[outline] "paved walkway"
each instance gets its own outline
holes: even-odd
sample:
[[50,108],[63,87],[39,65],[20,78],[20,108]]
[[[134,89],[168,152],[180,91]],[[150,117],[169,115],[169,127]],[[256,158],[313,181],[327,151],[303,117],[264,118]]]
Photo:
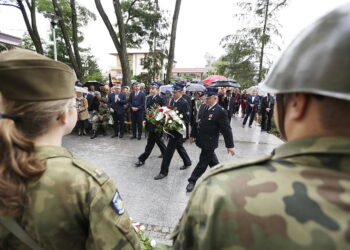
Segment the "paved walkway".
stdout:
[[[160,153],[157,145],[145,165],[139,168],[133,167],[138,155],[143,152],[146,142],[143,136],[142,141],[134,140],[130,140],[128,136],[122,139],[113,139],[108,136],[104,137],[100,136],[93,140],[84,136],[69,135],[64,138],[63,143],[75,156],[94,163],[102,167],[111,177],[115,181],[122,196],[125,202],[126,207],[133,221],[140,222],[146,226],[146,234],[155,239],[164,242],[169,243],[169,241],[164,241],[167,235],[173,230],[181,216],[187,204],[189,196],[185,191],[187,180],[198,161],[199,157],[200,151],[195,145],[188,142],[184,144],[187,151],[192,161],[192,167],[182,171],[178,169],[182,164],[182,160],[176,152],[170,166],[168,178],[156,181],[152,178],[159,173],[161,161],[158,157]],[[283,142],[276,137],[266,133],[261,133],[259,126],[253,124],[253,128],[242,128],[242,118],[233,118],[231,122],[235,142],[236,152],[235,156],[228,156],[222,136],[220,139],[219,147],[216,152],[220,162],[234,161],[238,159],[249,158],[269,154],[274,148]]]

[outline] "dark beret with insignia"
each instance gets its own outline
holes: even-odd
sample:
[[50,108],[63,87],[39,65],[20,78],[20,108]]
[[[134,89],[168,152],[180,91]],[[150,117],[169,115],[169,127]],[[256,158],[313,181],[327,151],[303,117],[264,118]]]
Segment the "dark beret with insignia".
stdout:
[[207,88],[205,93],[204,95],[205,97],[216,96],[218,95],[218,89],[214,88]]
[[55,61],[49,58],[31,51],[22,49],[12,49],[12,50],[0,53],[0,91],[6,98],[15,100],[26,101],[46,101],[68,99],[75,97],[74,84],[75,86],[76,79],[75,75],[70,67],[61,62]]
[[184,85],[182,82],[175,82],[173,85],[174,92],[175,91],[182,91],[185,86]]
[[159,88],[160,86],[157,82],[153,82],[152,84],[151,82],[151,87]]

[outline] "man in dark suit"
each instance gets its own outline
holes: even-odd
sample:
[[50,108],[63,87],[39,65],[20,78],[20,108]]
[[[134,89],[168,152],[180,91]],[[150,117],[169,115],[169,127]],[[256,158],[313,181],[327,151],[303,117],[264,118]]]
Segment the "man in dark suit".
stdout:
[[269,92],[262,100],[261,110],[262,118],[261,127],[261,131],[266,131],[269,133],[271,129],[271,122],[273,114],[274,107],[275,101],[274,97],[271,96]]
[[[183,89],[182,96],[187,102],[189,106],[189,111],[191,115],[193,111],[191,110],[193,109],[192,104],[192,99],[189,93],[188,95]],[[186,130],[186,138],[184,138],[184,142],[187,139],[189,139],[189,128],[190,122],[186,123],[185,122]],[[185,82],[181,82],[181,83],[184,88],[186,84]]]
[[[165,151],[166,147],[162,139],[162,132],[156,131],[155,126],[151,123],[147,121],[146,122],[146,128],[149,132],[147,142],[144,153],[143,153],[139,156],[138,161],[135,165],[137,167],[143,166],[145,162],[151,153],[153,149],[155,144],[157,144],[163,156]],[[147,97],[146,108],[150,109],[154,106],[161,106],[165,105],[165,97],[161,96],[159,92],[159,87],[158,83],[155,82],[151,84],[150,92],[150,96]]]
[[235,153],[234,143],[232,134],[232,130],[227,115],[227,111],[218,104],[218,94],[217,89],[212,88],[208,88],[206,95],[206,106],[203,112],[200,113],[198,127],[196,130],[192,130],[190,140],[191,142],[196,141],[196,145],[201,149],[200,160],[192,173],[190,178],[188,179],[189,183],[186,188],[188,192],[192,191],[197,181],[203,174],[206,170],[208,166],[212,167],[218,164],[219,162],[215,153],[215,149],[218,147],[219,133],[223,134],[228,154],[234,155]]
[[[161,166],[161,170],[159,174],[153,178],[157,180],[165,178],[168,174],[169,166],[176,149],[183,161],[184,165],[179,170],[183,170],[187,168],[192,164],[190,159],[183,145],[183,135],[174,130],[169,133],[169,139],[163,158]],[[183,117],[184,123],[189,123],[190,119],[190,112],[189,105],[186,100],[182,96],[183,85],[178,84],[174,85],[173,99],[171,102],[171,106],[175,107]]]
[[229,119],[230,122],[234,113],[235,109],[235,100],[233,96],[232,98],[232,92],[229,90],[227,90],[226,93],[226,97],[224,99],[223,106],[224,104],[223,108],[227,111],[227,115]]
[[122,138],[124,133],[124,124],[125,108],[124,106],[127,102],[125,94],[121,92],[121,85],[117,85],[113,87],[113,93],[110,94],[108,98],[108,106],[112,114],[114,123],[114,133],[111,138],[113,138],[117,137]]
[[[138,131],[138,140],[141,140],[142,132],[142,124],[144,116],[145,100],[145,94],[144,92],[140,90],[140,84],[135,82],[134,87],[134,91],[130,93],[129,102],[131,108],[132,122],[132,137],[129,139],[135,139]],[[138,130],[137,132],[136,130],[136,126]]]
[[243,129],[248,119],[248,117],[250,117],[249,122],[249,127],[251,128],[253,122],[256,114],[258,111],[259,106],[260,102],[260,99],[258,95],[256,90],[254,90],[252,94],[253,95],[248,95],[247,100],[246,114],[244,119],[243,122]]

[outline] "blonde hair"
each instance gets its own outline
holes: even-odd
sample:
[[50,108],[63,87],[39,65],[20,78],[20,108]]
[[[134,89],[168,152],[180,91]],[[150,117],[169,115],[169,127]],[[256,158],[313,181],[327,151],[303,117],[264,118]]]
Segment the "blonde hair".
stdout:
[[0,216],[17,216],[21,214],[28,203],[27,188],[29,182],[39,179],[45,171],[46,167],[45,163],[35,158],[35,149],[33,141],[36,138],[45,134],[54,122],[63,114],[74,99],[70,99],[53,101],[37,102],[17,101],[7,99],[0,94],[0,113],[10,114],[18,116],[18,120],[14,121],[9,119],[0,119]]

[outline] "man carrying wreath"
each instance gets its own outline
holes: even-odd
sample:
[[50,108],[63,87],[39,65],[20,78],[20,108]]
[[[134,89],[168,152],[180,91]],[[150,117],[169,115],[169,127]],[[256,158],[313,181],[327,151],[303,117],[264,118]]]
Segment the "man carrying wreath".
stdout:
[[[146,159],[148,158],[151,153],[153,149],[155,144],[157,144],[163,156],[165,151],[166,147],[162,139],[162,133],[158,131],[156,131],[156,129],[155,125],[150,122],[146,120],[146,128],[149,132],[147,142],[144,153],[143,153],[139,156],[138,160],[135,164],[136,167],[139,167],[145,164]],[[165,98],[160,95],[159,92],[159,87],[160,87],[158,83],[155,82],[151,84],[150,93],[150,97],[149,95],[146,102],[146,106],[147,110],[149,110],[153,107],[161,106],[165,105]]]
[[[176,149],[183,161],[184,165],[180,169],[182,170],[188,168],[192,164],[190,159],[183,145],[183,135],[177,131],[169,131],[169,139],[163,158],[161,166],[161,170],[159,174],[153,178],[157,180],[165,178],[168,174],[169,166]],[[182,97],[182,93],[183,87],[181,84],[174,84],[173,100],[171,100],[170,105],[176,109],[183,118],[184,123],[189,123],[190,119],[190,108],[188,102]]]

